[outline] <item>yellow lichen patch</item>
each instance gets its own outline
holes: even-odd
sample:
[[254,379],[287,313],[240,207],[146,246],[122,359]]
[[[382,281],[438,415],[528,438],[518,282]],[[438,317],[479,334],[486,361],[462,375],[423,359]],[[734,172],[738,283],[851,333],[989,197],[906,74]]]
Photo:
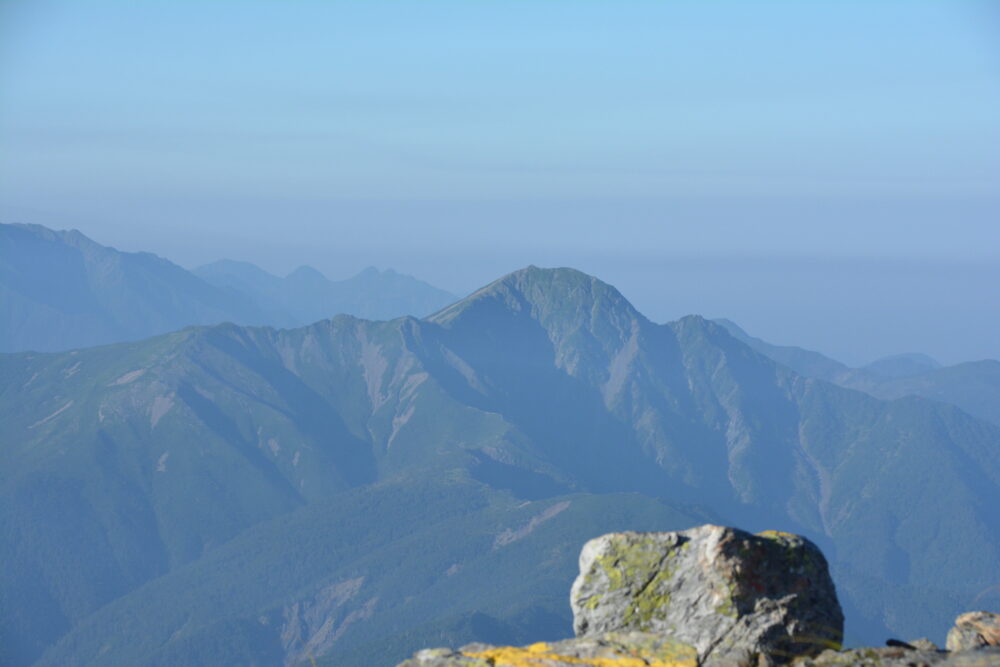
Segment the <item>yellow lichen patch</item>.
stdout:
[[640,591],[636,594],[633,603],[627,607],[624,616],[624,621],[628,627],[634,624],[641,629],[646,630],[657,610],[664,609],[669,605],[670,597],[667,593],[659,594],[658,592],[662,583],[672,578],[673,572],[664,563],[653,579]]
[[609,590],[615,591],[629,586],[642,586],[639,590],[632,591],[630,595],[633,599],[624,612],[623,622],[626,626],[644,630],[648,629],[654,616],[669,605],[670,599],[668,594],[662,592],[663,584],[673,577],[672,563],[683,546],[641,543],[632,543],[625,539],[612,539],[610,552],[598,557],[595,561],[607,578]]
[[735,601],[738,594],[738,587],[736,583],[731,581],[727,585],[727,593],[723,598],[721,602],[716,608],[716,612],[735,619],[737,616],[737,611],[735,605]]
[[623,587],[623,578],[622,573],[618,568],[618,559],[614,556],[608,555],[604,555],[597,558],[597,562],[604,571],[609,581],[609,586],[611,590],[616,590]]
[[545,643],[538,643],[525,647],[497,647],[482,651],[463,653],[468,657],[483,660],[496,667],[541,667],[552,664],[584,665],[594,667],[697,667],[696,654],[692,648],[686,646],[680,647],[673,651],[674,655],[658,655],[647,658],[623,654],[612,657],[578,657],[565,655],[557,652]]

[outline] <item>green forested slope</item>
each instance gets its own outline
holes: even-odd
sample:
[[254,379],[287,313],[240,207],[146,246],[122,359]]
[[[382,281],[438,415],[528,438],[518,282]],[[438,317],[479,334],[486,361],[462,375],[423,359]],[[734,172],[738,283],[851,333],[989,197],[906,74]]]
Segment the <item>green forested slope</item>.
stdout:
[[460,640],[529,641],[532,627],[558,628],[569,618],[564,598],[580,543],[598,533],[626,528],[673,529],[710,520],[803,532],[827,550],[848,612],[848,633],[877,642],[886,631],[909,636],[930,633],[971,603],[988,604],[1000,555],[1000,430],[949,406],[914,398],[887,402],[797,374],[754,351],[717,325],[694,316],[663,326],[647,321],[611,287],[579,272],[530,268],[510,275],[427,319],[373,323],[344,316],[290,331],[224,325],[73,353],[0,356],[0,516],[5,604],[3,643],[13,664],[29,663],[46,648],[46,664],[201,664],[229,654],[262,664],[328,655],[334,664],[359,664],[377,648],[389,662],[417,647]]

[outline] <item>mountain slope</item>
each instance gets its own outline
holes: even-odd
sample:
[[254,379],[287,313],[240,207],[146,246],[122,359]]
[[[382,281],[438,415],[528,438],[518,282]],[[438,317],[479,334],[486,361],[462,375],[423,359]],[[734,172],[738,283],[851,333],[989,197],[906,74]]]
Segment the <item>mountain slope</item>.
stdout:
[[[310,506],[255,528],[195,563],[150,583],[86,619],[79,630],[48,652],[40,664],[59,664],[98,657],[107,663],[202,664],[212,657],[229,664],[247,661],[293,664],[312,656],[328,655],[334,664],[346,664],[342,654],[368,644],[395,644],[385,661],[362,660],[356,664],[389,664],[419,645],[419,638],[394,637],[394,629],[433,624],[447,627],[456,617],[480,615],[490,636],[526,637],[533,631],[557,635],[571,627],[561,586],[574,575],[576,556],[571,549],[608,525],[627,525],[639,529],[684,525],[698,519],[642,497],[570,495],[526,504],[467,481],[435,480],[433,484],[408,480],[381,485]],[[267,660],[239,643],[252,636],[254,646],[270,646],[276,659]],[[393,521],[393,530],[375,530],[358,516]],[[533,618],[532,626],[517,629],[527,610]],[[152,603],[160,611],[155,618],[142,612]],[[469,640],[484,636],[473,632],[460,637]],[[289,566],[275,569],[276,559]],[[536,563],[528,572],[525,563]]]
[[870,389],[859,388],[881,398],[891,399],[914,395],[955,405],[969,414],[1000,425],[1000,360],[983,360],[958,364],[900,378],[888,379]]
[[265,322],[264,314],[248,299],[212,286],[180,267],[149,253],[125,253],[95,243],[77,231],[54,231],[38,225],[3,225],[0,231],[0,351],[38,350],[51,351],[145,338],[195,324],[207,324],[231,320],[253,323]]
[[874,362],[864,367],[855,369],[828,358],[819,353],[792,346],[776,346],[749,335],[734,323],[724,319],[714,321],[726,328],[732,335],[760,353],[804,376],[823,379],[844,387],[865,392],[878,398],[890,400],[910,396],[917,396],[954,405],[973,416],[1000,425],[1000,362],[993,360],[967,362],[945,367],[925,355],[913,354],[894,355]]
[[[308,645],[344,665],[374,643],[403,655],[435,634],[467,640],[514,636],[535,613],[557,625],[569,612],[544,591],[564,591],[585,532],[712,520],[805,533],[830,556],[855,638],[927,634],[973,601],[989,602],[1000,552],[999,429],[946,405],[911,397],[889,402],[797,374],[749,348],[718,325],[694,316],[661,326],[644,318],[613,288],[577,271],[530,268],[511,274],[428,318],[369,322],[346,316],[287,331],[229,325],[195,328],[137,343],[67,353],[0,355],[0,530],[19,537],[2,545],[4,596],[17,600],[18,615],[3,619],[5,641],[24,663],[60,637],[44,658],[53,663],[191,663],[222,650],[252,661],[255,651],[294,663]],[[333,587],[361,578],[365,583],[339,605]],[[540,591],[533,609],[517,606],[531,584]],[[284,642],[288,622],[299,628],[300,644]],[[409,507],[426,512],[426,521],[411,518]]]
[[330,281],[317,270],[303,265],[282,279],[249,263],[223,260],[194,269],[194,273],[211,284],[236,291],[272,315],[269,325],[301,326],[342,313],[373,320],[390,319],[404,315],[422,316],[435,311],[455,301],[457,297],[412,277],[400,274],[390,269],[385,271],[369,268],[346,280]]
[[780,346],[771,344],[759,338],[751,336],[734,322],[724,318],[720,318],[713,321],[723,327],[733,336],[756,351],[806,377],[812,377],[834,382],[839,376],[849,373],[852,369],[846,365],[829,358],[818,352],[794,346]]

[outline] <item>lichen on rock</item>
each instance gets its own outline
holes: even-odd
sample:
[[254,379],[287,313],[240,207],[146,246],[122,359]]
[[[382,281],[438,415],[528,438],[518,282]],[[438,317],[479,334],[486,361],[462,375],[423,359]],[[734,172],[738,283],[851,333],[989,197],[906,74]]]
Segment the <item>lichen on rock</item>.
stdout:
[[767,654],[778,660],[798,655],[814,655],[828,648],[838,648],[842,639],[843,617],[823,554],[809,541],[793,534],[770,531],[755,536],[732,528],[707,525],[686,531],[667,533],[613,533],[587,542],[580,556],[580,571],[571,592],[575,632],[583,637],[617,631],[639,631],[666,635],[695,646],[701,659]]
[[518,647],[473,644],[457,649],[430,649],[419,652],[398,667],[733,667],[769,667],[786,662],[792,667],[1000,667],[1000,615],[983,612],[963,613],[948,636],[948,651],[942,651],[927,639],[888,641],[886,647],[840,650],[844,618],[822,552],[804,537],[772,530],[755,535],[731,528],[708,525],[673,533],[612,533],[587,542],[580,555],[580,572],[570,592],[577,638]]
[[1000,664],[1000,647],[992,647],[973,651],[951,652],[922,648],[883,647],[875,648],[867,647],[843,651],[826,651],[818,656],[798,658],[793,662],[791,667],[995,667]]
[[601,667],[698,667],[697,653],[694,647],[660,636],[641,633],[609,633],[600,637],[581,638],[552,642],[540,642],[523,647],[497,646],[472,644],[455,651],[448,649],[433,649],[420,652],[398,667],[576,667],[580,666]]

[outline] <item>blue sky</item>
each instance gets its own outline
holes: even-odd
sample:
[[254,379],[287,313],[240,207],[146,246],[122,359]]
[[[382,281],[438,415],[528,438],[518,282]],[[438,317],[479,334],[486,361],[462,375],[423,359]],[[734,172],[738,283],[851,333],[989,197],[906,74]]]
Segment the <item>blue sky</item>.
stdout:
[[[787,260],[936,262],[939,266],[1000,261],[1000,11],[990,2],[565,2],[437,2],[140,2],[9,0],[0,5],[0,219],[78,228],[106,244],[155,251],[188,266],[229,255],[281,272],[307,262],[338,278],[370,264],[392,266],[461,292],[526,263],[575,265],[608,278],[661,320],[682,313],[648,286],[673,261]],[[724,290],[692,287],[683,301],[701,312],[737,318]],[[963,282],[969,312],[996,293]],[[759,305],[745,319],[779,304],[762,282]],[[856,356],[892,347],[886,338],[881,344],[854,342]],[[930,322],[954,304],[920,303]]]
[[366,199],[791,194],[826,195],[997,195],[1000,89],[1000,13],[983,4],[962,2],[712,3],[626,2],[169,2],[14,2],[4,8],[3,90],[4,181],[24,194],[212,195]]

